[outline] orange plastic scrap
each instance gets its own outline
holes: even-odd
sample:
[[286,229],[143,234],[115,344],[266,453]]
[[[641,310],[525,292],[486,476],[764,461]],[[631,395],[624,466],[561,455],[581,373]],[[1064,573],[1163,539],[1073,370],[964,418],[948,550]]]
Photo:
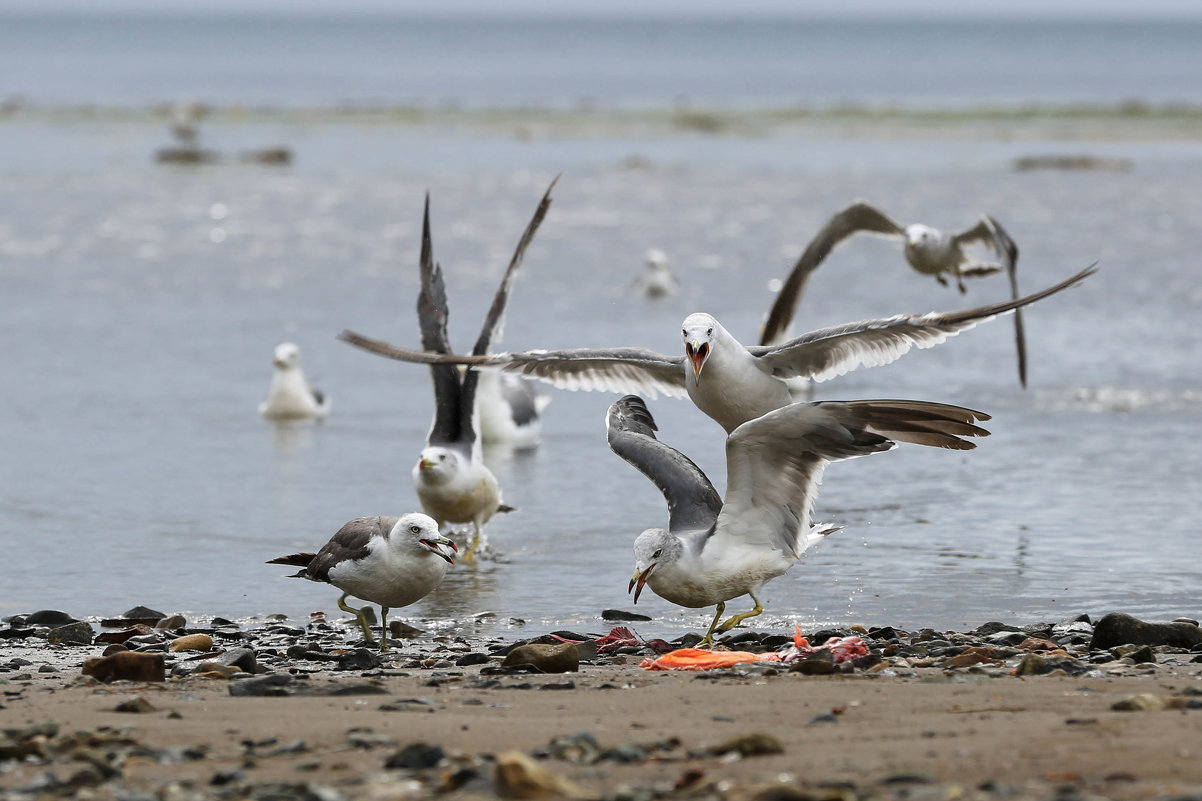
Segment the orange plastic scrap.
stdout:
[[705,670],[729,667],[739,663],[760,661],[779,662],[781,658],[777,653],[754,653],[742,651],[711,651],[687,648],[675,650],[655,659],[645,658],[640,665],[643,669],[654,670]]

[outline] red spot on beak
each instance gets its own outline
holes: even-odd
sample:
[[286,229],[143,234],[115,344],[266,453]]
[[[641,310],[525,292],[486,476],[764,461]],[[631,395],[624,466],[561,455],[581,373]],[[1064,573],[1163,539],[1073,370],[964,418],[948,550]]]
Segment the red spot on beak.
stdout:
[[634,602],[636,604],[643,589],[650,575],[656,566],[656,563],[652,563],[646,570],[641,573],[637,573],[632,577],[628,586],[628,593],[634,590]]

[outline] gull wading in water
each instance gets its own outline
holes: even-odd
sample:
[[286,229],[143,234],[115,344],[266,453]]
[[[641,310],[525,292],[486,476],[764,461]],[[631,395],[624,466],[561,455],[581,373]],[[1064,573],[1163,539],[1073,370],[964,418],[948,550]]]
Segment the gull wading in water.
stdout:
[[860,367],[889,364],[915,347],[926,349],[992,318],[1009,313],[1068,288],[1097,271],[1091,266],[1054,286],[1019,299],[959,312],[900,315],[821,329],[773,346],[743,346],[711,314],[695,313],[685,319],[682,328],[684,355],[672,357],[639,347],[524,351],[472,356],[449,356],[423,344],[424,351],[407,350],[345,330],[338,337],[360,348],[398,360],[432,364],[464,364],[496,366],[570,390],[658,393],[692,399],[696,406],[730,433],[742,424],[797,400],[790,391],[789,380],[803,377],[822,382]]
[[331,584],[344,592],[338,601],[339,609],[355,615],[369,644],[374,641],[364,610],[353,608],[346,604],[346,597],[352,596],[381,605],[381,650],[388,650],[387,617],[389,609],[407,606],[424,597],[441,583],[453,558],[443,547],[457,551],[456,543],[440,534],[437,523],[426,514],[412,513],[399,517],[366,517],[353,519],[341,527],[318,553],[298,553],[271,559],[266,563],[298,566],[303,569],[292,576]]
[[[606,419],[609,447],[650,479],[662,493],[669,507],[669,528],[650,528],[640,534],[634,544],[636,566],[628,587],[636,603],[644,586],[671,602],[691,609],[717,605],[715,616],[699,647],[712,646],[714,632],[724,632],[764,610],[758,593],[766,582],[786,572],[806,550],[838,528],[812,524],[809,516],[826,463],[893,449],[898,441],[959,450],[975,448],[975,444],[961,438],[989,435],[974,423],[989,419],[989,415],[957,406],[906,400],[823,401],[788,405],[740,425],[726,438],[727,490],[723,500],[699,467],[681,452],[655,439],[656,424],[640,397],[629,395],[612,404]],[[755,608],[719,623],[728,601],[746,594],[753,599]]]
[[[941,285],[949,285],[948,276],[953,277],[961,294],[966,291],[964,279],[991,275],[1004,269],[1008,276],[1013,300],[1019,298],[1016,271],[1019,249],[998,220],[984,214],[974,226],[959,232],[947,232],[922,224],[901,225],[876,208],[864,202],[856,202],[834,215],[808,244],[783,285],[766,319],[761,335],[761,344],[769,345],[787,337],[788,328],[809,278],[839,243],[858,232],[903,238],[905,258],[911,267],[920,273],[934,276]],[[1021,313],[1017,309],[1014,314],[1016,345],[1020,383],[1025,389],[1027,372],[1025,336]],[[981,244],[994,252],[1001,263],[983,262],[970,255],[965,249],[971,244]]]
[[[471,366],[462,371],[453,363],[438,363],[430,365],[435,397],[435,414],[426,444],[411,474],[423,511],[443,526],[449,523],[471,523],[474,533],[463,558],[470,561],[485,545],[483,526],[497,511],[512,511],[502,504],[500,488],[494,475],[483,462],[476,399],[481,377],[479,368]],[[423,349],[452,356],[447,331],[448,308],[442,269],[433,261],[428,195],[424,211],[417,310]],[[487,354],[491,342],[499,335],[509,288],[530,242],[550,207],[552,182],[521,238],[488,313],[472,353],[477,356]]]
[[300,349],[295,343],[285,342],[276,347],[273,361],[275,369],[267,397],[258,407],[259,414],[270,420],[322,419],[330,412],[330,400],[320,391],[310,386],[306,380],[300,365]]

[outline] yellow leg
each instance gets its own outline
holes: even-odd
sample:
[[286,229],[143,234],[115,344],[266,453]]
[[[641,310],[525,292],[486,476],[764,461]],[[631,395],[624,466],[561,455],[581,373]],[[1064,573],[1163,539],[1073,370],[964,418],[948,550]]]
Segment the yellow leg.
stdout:
[[350,593],[343,593],[338,602],[339,608],[346,612],[353,614],[358,621],[361,627],[368,644],[374,644],[375,641],[367,622],[365,612],[361,609],[356,609],[346,604],[346,599]]
[[380,651],[385,652],[390,650],[388,642],[388,634],[387,621],[388,607],[381,605],[381,640]]
[[735,627],[740,623],[749,618],[760,615],[763,610],[762,602],[752,593],[749,594],[755,602],[755,607],[749,612],[733,616],[724,622],[718,629],[719,632],[725,632]]
[[702,649],[713,647],[713,634],[718,624],[718,622],[725,610],[725,602],[719,602],[717,606],[714,618],[704,638],[697,644],[697,648]]
[[461,556],[461,560],[465,562],[475,562],[476,557],[475,553],[481,542],[481,527],[478,521],[473,521],[473,534],[472,538]]

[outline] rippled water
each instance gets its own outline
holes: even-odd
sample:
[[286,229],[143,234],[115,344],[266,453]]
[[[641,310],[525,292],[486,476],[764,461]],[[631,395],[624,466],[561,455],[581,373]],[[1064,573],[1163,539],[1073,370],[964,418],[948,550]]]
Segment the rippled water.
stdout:
[[[485,136],[464,138],[465,167],[389,148],[378,130],[343,168],[161,170],[148,165],[0,173],[0,273],[3,277],[0,364],[5,381],[0,428],[0,614],[53,606],[81,614],[114,614],[141,602],[162,609],[240,616],[334,610],[334,589],[290,579],[266,558],[321,544],[349,517],[417,508],[409,475],[431,418],[432,394],[426,370],[362,354],[333,339],[342,328],[415,344],[416,264],[422,195],[432,191],[435,254],[447,273],[453,342],[468,348],[508,256],[548,180],[562,170],[554,205],[523,266],[504,336],[509,348],[639,343],[671,354],[679,348],[678,323],[689,312],[705,308],[749,340],[771,301],[767,282],[782,277],[816,226],[854,197],[870,199],[901,220],[965,227],[987,210],[1002,220],[1022,248],[1021,286],[1034,291],[1099,260],[1101,271],[1082,286],[1038,305],[1027,316],[1032,389],[1017,389],[1009,321],[995,322],[885,368],[859,371],[820,388],[820,397],[910,397],[964,404],[990,412],[992,436],[968,454],[910,447],[829,468],[815,518],[847,526],[765,590],[765,625],[840,623],[969,626],[991,619],[1030,621],[1119,609],[1155,619],[1202,612],[1202,581],[1194,506],[1202,493],[1202,456],[1192,440],[1202,429],[1202,267],[1202,158],[1187,148],[1168,157],[1154,145],[1115,145],[1135,166],[1120,172],[1010,172],[990,156],[999,145],[863,142],[872,170],[804,156],[837,151],[836,143],[806,143],[782,167],[755,140],[717,139],[698,155],[689,139],[658,141],[652,156],[637,143],[580,142],[519,144]],[[488,528],[502,559],[475,569],[457,565],[439,591],[402,614],[451,625],[484,611],[479,628],[601,628],[599,609],[626,606],[633,537],[667,518],[654,486],[606,449],[603,416],[612,396],[550,390],[544,445],[532,453],[488,455],[516,513],[495,518]],[[798,320],[806,328],[895,313],[958,308],[1005,298],[1004,280],[976,281],[965,298],[907,270],[895,242],[866,238],[844,244],[813,280]],[[286,339],[300,343],[307,373],[333,397],[333,414],[321,425],[272,426],[254,412],[268,387],[273,346]],[[722,431],[686,401],[653,402],[664,440],[684,450],[723,486]],[[677,296],[651,304],[627,292],[651,246],[665,249],[684,286]],[[701,626],[709,616],[644,595],[647,636]],[[361,144],[359,129],[333,127],[322,141]],[[908,161],[914,151],[927,159],[924,173]]]

